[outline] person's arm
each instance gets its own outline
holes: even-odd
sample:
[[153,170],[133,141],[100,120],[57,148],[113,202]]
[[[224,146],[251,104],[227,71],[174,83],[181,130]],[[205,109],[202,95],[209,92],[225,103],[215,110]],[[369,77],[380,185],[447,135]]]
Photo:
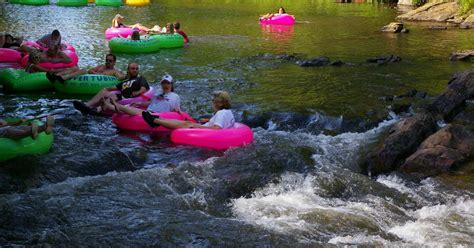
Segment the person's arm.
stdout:
[[207,129],[219,130],[223,128],[219,126],[214,124],[215,125],[212,125],[208,126],[197,123],[193,123],[192,128],[196,128]]
[[177,113],[181,112],[180,105],[180,100],[179,95],[176,102],[176,103],[173,110],[175,112],[179,112]]
[[46,62],[57,63],[63,63],[67,64],[72,62],[71,58],[64,53],[62,52],[60,52],[59,55],[61,57],[57,58],[46,58]]
[[142,86],[140,89],[140,90],[132,92],[132,97],[136,97],[139,96],[147,91],[146,87]]
[[114,91],[119,89],[115,86],[112,86],[104,88],[108,91]]
[[87,73],[92,74],[98,74],[99,70],[100,69],[102,65],[98,65],[98,66],[92,68],[87,71]]
[[59,58],[59,61],[62,61],[60,62],[58,63],[62,63],[61,62],[66,64],[67,64],[72,62],[71,58],[63,52],[61,52],[59,53],[61,58]]
[[48,44],[47,44],[50,38],[48,37],[51,35],[46,35],[42,37],[35,42],[37,43],[41,46],[44,47],[48,47]]
[[123,72],[121,72],[117,70],[115,70],[115,75],[119,80],[123,80],[126,79],[127,75],[122,73]]
[[148,102],[134,102],[129,105],[133,107],[143,108],[147,108],[151,103],[151,101],[146,101]]

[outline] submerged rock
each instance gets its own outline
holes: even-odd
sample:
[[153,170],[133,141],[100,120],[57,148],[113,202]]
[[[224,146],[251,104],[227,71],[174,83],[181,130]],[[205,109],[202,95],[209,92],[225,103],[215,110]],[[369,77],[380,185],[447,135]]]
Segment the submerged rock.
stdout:
[[447,126],[429,137],[422,143],[415,153],[406,159],[405,163],[401,166],[401,170],[407,173],[411,173],[423,177],[433,176],[449,170],[452,166],[463,162],[474,155],[474,135],[466,128],[460,125],[447,124]]
[[408,112],[411,106],[411,104],[402,104],[396,103],[389,106],[390,110],[392,110],[395,114],[399,114],[404,112]]
[[463,50],[461,51],[457,51],[450,54],[450,60],[470,60],[474,59],[474,50]]
[[446,30],[447,28],[447,26],[435,25],[434,25],[429,28],[432,30]]
[[327,66],[331,63],[329,58],[324,56],[320,56],[310,60],[297,61],[297,64],[303,67],[318,67]]
[[393,22],[389,24],[383,27],[382,27],[381,31],[384,32],[396,33],[400,33],[403,30],[404,24],[400,22]]
[[379,65],[385,65],[385,64],[398,62],[402,60],[401,57],[394,55],[381,55],[381,56],[373,58],[370,58],[366,60],[366,62],[371,63],[376,63]]

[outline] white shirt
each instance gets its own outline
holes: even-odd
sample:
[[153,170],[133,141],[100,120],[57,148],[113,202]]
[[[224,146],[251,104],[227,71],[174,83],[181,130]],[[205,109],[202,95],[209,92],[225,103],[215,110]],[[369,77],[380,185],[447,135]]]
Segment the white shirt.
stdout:
[[180,99],[179,95],[173,92],[168,92],[170,93],[163,93],[155,95],[151,101],[147,109],[151,111],[156,113],[167,112],[175,112],[180,111]]
[[234,116],[231,110],[227,109],[224,109],[217,111],[208,122],[203,125],[209,127],[215,125],[219,126],[223,129],[231,128],[234,126],[235,122]]

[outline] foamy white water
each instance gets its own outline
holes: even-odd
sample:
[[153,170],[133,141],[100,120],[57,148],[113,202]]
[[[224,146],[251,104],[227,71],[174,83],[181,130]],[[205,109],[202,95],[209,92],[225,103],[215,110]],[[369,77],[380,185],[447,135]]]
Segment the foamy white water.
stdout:
[[398,246],[428,245],[433,246],[453,245],[462,247],[474,244],[474,201],[466,197],[439,190],[440,186],[435,179],[427,179],[417,184],[405,180],[395,175],[379,176],[376,181],[348,170],[357,158],[360,148],[369,143],[382,130],[395,121],[389,121],[365,133],[345,133],[334,137],[301,133],[273,132],[269,134],[264,131],[258,132],[262,140],[267,135],[287,136],[292,134],[296,146],[305,145],[317,148],[315,153],[312,157],[315,161],[315,166],[321,169],[315,174],[287,173],[283,175],[278,183],[272,183],[254,192],[252,197],[234,199],[231,204],[233,214],[238,220],[279,233],[296,236],[304,243],[319,242],[335,244]]

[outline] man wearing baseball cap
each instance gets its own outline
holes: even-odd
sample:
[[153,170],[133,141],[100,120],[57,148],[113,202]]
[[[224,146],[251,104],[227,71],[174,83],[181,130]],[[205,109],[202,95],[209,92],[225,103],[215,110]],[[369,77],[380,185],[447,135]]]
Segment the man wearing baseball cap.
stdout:
[[130,115],[141,115],[143,111],[143,107],[147,107],[146,110],[156,113],[169,112],[180,112],[180,99],[179,95],[173,92],[173,78],[169,75],[164,75],[161,81],[162,90],[156,94],[156,96],[151,99],[151,101],[144,103],[135,103],[129,106],[120,104],[115,101],[111,98],[107,101],[103,102],[106,109],[118,113],[124,113]]

